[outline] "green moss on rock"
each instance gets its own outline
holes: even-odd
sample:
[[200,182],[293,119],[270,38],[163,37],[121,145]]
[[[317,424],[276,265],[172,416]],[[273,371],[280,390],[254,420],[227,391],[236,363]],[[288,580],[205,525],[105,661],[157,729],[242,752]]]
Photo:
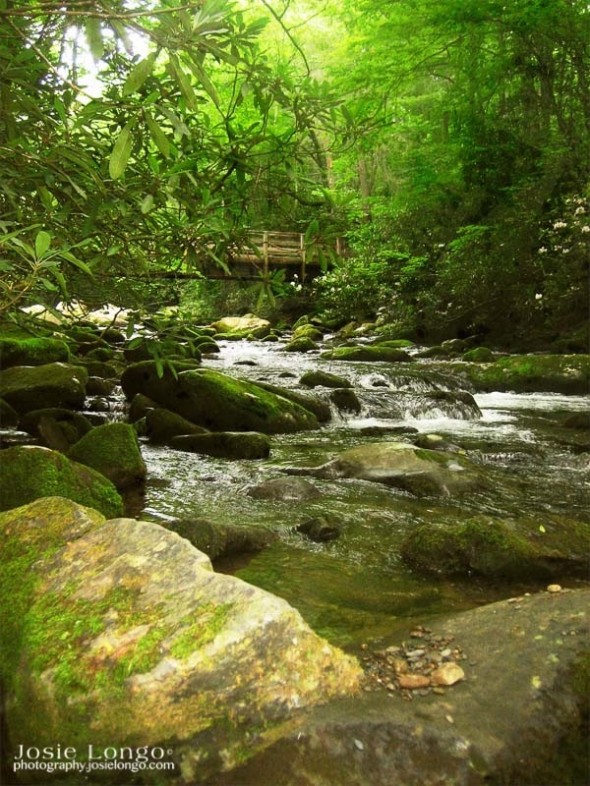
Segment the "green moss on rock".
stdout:
[[500,391],[511,390],[522,392],[547,391],[568,394],[587,394],[590,389],[590,355],[523,355],[504,357],[491,364],[484,367],[478,365],[456,369],[465,372],[478,390],[492,391],[496,390]]
[[141,482],[146,478],[146,466],[140,450],[136,432],[130,424],[120,423],[109,423],[93,429],[82,437],[68,452],[69,458],[96,470],[113,482],[118,489],[123,489]]
[[216,432],[201,434],[186,434],[173,437],[170,441],[170,445],[174,448],[217,457],[233,459],[259,459],[268,457],[270,450],[270,441],[268,435],[252,432]]
[[88,377],[87,371],[79,366],[63,363],[52,363],[47,365],[31,366],[16,366],[0,371],[0,397],[4,398],[19,413],[50,407],[81,408],[85,397],[85,388]]
[[69,348],[65,342],[57,339],[37,337],[19,339],[0,337],[0,368],[7,368],[15,366],[31,366],[44,365],[56,362],[67,362],[70,358]]
[[322,357],[334,360],[348,361],[379,362],[395,363],[400,362],[410,362],[412,359],[407,353],[400,349],[389,348],[380,346],[344,347],[339,347],[327,353],[323,353]]
[[43,497],[60,496],[99,511],[107,516],[121,515],[123,507],[121,498],[113,484],[103,475],[91,468],[75,462],[57,452],[42,447],[30,446],[16,446],[0,452],[0,510],[7,510],[21,506]]

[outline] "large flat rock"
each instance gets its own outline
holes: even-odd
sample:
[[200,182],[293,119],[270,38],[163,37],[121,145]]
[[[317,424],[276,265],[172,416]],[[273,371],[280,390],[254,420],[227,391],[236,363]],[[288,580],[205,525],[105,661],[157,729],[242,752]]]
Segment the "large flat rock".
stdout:
[[[209,786],[423,786],[483,786],[490,783],[524,786],[560,786],[584,783],[566,770],[573,758],[568,755],[562,764],[556,756],[563,739],[579,734],[584,713],[588,708],[587,678],[588,674],[590,589],[552,593],[545,592],[513,602],[503,601],[430,624],[446,636],[453,636],[466,656],[463,666],[466,678],[441,694],[416,695],[411,703],[385,690],[317,709],[292,732],[238,770],[208,781]],[[584,740],[579,738],[578,754],[584,757]],[[578,775],[584,764],[577,761]]]

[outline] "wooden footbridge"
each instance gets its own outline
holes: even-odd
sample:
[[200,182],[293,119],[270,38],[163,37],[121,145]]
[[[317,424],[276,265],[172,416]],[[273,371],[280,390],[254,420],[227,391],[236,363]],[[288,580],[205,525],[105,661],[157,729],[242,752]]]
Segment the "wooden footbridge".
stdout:
[[227,266],[227,271],[216,265],[212,259],[201,264],[201,273],[211,279],[231,279],[236,278],[258,280],[262,277],[267,278],[273,271],[282,269],[286,271],[286,279],[298,277],[301,282],[311,279],[321,273],[329,261],[344,254],[344,242],[339,238],[332,244],[323,243],[316,239],[312,242],[307,241],[305,234],[292,232],[258,231],[249,231],[242,242],[234,244],[227,249],[227,259],[223,261]]

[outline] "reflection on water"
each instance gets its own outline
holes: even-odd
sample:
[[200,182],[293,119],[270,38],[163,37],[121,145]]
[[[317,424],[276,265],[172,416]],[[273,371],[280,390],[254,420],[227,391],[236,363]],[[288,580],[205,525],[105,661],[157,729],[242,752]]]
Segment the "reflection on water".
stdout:
[[[350,379],[364,407],[360,415],[336,417],[319,431],[273,436],[270,458],[256,461],[229,461],[147,445],[142,446],[150,474],[143,517],[162,522],[176,518],[204,517],[215,521],[267,526],[281,533],[281,540],[246,563],[219,566],[290,601],[317,630],[339,645],[354,646],[367,639],[389,639],[397,629],[407,630],[413,618],[464,609],[516,593],[523,588],[484,585],[473,581],[451,582],[416,576],[398,559],[399,543],[409,529],[421,523],[460,519],[483,512],[500,516],[561,515],[587,521],[590,470],[576,448],[584,436],[561,427],[556,413],[590,410],[590,398],[543,394],[489,393],[474,396],[482,414],[474,418],[472,407],[462,414],[451,397],[437,400],[416,416],[416,407],[434,393],[460,391],[463,382],[422,369],[417,362],[409,373],[387,365],[322,361],[322,369]],[[348,448],[369,442],[411,438],[377,431],[402,426],[445,436],[485,469],[491,481],[489,490],[456,500],[417,499],[402,491],[363,481],[310,479],[322,494],[321,498],[299,503],[253,499],[247,493],[249,486],[280,475],[285,466],[318,466]],[[253,380],[259,379],[302,390],[297,381],[304,372],[318,368],[318,354],[290,355],[274,344],[226,342],[220,356],[205,360],[205,365]],[[342,532],[340,539],[321,545],[307,541],[293,530],[305,519],[327,514],[339,521]],[[377,428],[376,437],[361,432],[369,426]],[[316,389],[310,393],[326,397],[327,389]],[[244,360],[254,361],[256,366],[235,365]],[[413,398],[414,415],[407,404]]]

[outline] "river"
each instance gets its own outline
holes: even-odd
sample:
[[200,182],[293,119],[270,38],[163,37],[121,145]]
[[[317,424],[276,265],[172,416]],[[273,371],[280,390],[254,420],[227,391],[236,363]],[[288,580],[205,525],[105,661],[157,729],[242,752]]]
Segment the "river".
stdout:
[[[333,419],[318,431],[273,436],[270,458],[256,461],[229,461],[142,443],[149,474],[142,518],[164,524],[173,519],[207,518],[212,521],[266,526],[280,533],[280,540],[261,553],[215,566],[287,599],[321,635],[353,652],[365,642],[387,642],[422,618],[462,610],[539,587],[531,584],[497,584],[473,579],[454,581],[416,575],[399,558],[399,545],[407,530],[421,523],[464,519],[480,512],[504,517],[535,516],[540,523],[554,516],[588,521],[589,465],[585,434],[561,426],[562,413],[590,410],[590,398],[546,393],[524,394],[502,393],[474,394],[481,416],[453,395],[466,383],[430,370],[428,360],[401,367],[379,363],[354,363],[319,359],[317,354],[285,353],[282,343],[220,342],[221,353],[204,358],[203,365],[237,376],[298,389],[302,373],[319,368],[349,379],[362,405],[359,413],[342,415],[333,409]],[[402,491],[364,481],[311,479],[322,497],[302,503],[260,500],[247,496],[248,488],[262,481],[281,476],[285,467],[318,466],[346,448],[376,440],[409,439],[411,434],[400,437],[391,430],[404,428],[442,435],[482,466],[493,481],[491,490],[455,499],[416,498]],[[307,519],[326,515],[341,526],[341,537],[327,543],[314,543],[296,532],[295,527]],[[579,581],[564,575],[562,583],[574,587]],[[317,388],[313,393],[328,396],[329,390]],[[441,399],[440,391],[450,392]]]

